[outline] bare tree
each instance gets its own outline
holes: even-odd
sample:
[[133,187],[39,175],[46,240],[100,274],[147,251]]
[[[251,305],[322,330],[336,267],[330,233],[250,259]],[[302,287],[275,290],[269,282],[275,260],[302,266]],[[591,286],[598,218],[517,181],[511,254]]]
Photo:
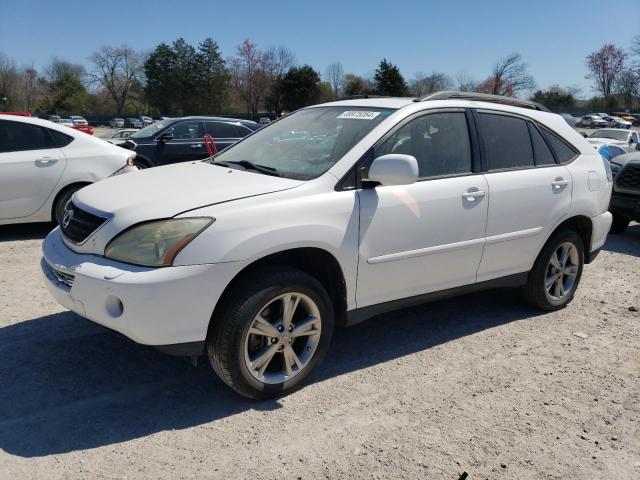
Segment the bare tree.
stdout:
[[24,104],[26,111],[33,111],[39,102],[42,96],[42,83],[38,76],[36,69],[32,66],[28,66],[23,69],[22,74],[23,94]]
[[281,79],[291,67],[295,66],[296,62],[295,54],[290,50],[282,45],[277,47],[271,47],[261,53],[261,65],[267,76],[271,81]]
[[614,85],[618,77],[624,69],[624,64],[627,54],[619,48],[612,44],[605,44],[597,51],[590,54],[586,57],[586,63],[589,73],[585,78],[592,79],[594,83],[593,89],[602,94],[606,100],[612,95]]
[[16,95],[19,89],[19,76],[14,62],[1,52],[0,53],[0,109],[9,109],[14,107],[17,103]]
[[245,104],[249,113],[256,114],[265,95],[267,87],[266,75],[262,67],[262,55],[258,50],[256,45],[247,39],[242,42],[237,48],[236,56],[228,59],[227,63],[231,77],[232,83],[238,94]]
[[447,74],[434,71],[431,74],[427,75],[421,72],[417,72],[410,84],[410,90],[411,94],[417,97],[444,90],[450,90],[453,86],[453,81]]
[[496,95],[515,96],[520,93],[535,89],[535,82],[532,76],[528,72],[528,68],[527,64],[523,62],[521,55],[517,53],[513,53],[501,59],[494,65],[492,75],[476,86],[476,90],[483,93],[488,93]]
[[455,86],[456,90],[463,92],[468,92],[473,91],[476,85],[476,81],[465,71],[459,71],[455,76]]
[[337,99],[344,85],[345,77],[344,70],[342,64],[338,61],[332,63],[326,68],[325,73],[325,78],[331,87],[335,99]]
[[74,64],[64,60],[54,57],[48,65],[44,69],[45,76],[50,83],[60,82],[65,80],[65,78],[74,77],[81,81],[86,78],[86,70],[81,64]]
[[139,78],[142,72],[143,64],[141,56],[128,46],[115,47],[103,46],[99,51],[95,52],[91,55],[90,59],[94,66],[93,70],[87,75],[91,82],[99,85],[106,90],[113,101],[115,105],[117,114],[121,115],[124,109],[132,87]]

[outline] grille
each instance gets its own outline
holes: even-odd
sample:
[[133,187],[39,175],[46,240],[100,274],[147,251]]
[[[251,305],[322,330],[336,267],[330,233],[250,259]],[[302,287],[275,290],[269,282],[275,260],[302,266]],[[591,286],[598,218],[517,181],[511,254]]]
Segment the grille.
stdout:
[[617,181],[618,186],[622,188],[640,190],[640,165],[627,165],[618,176]]
[[47,264],[48,267],[53,276],[61,283],[71,288],[73,285],[74,279],[74,275],[58,270],[51,266],[52,265]]
[[61,229],[64,236],[75,243],[80,243],[87,239],[92,233],[107,220],[101,217],[96,216],[79,208],[70,202],[66,207],[61,222]]

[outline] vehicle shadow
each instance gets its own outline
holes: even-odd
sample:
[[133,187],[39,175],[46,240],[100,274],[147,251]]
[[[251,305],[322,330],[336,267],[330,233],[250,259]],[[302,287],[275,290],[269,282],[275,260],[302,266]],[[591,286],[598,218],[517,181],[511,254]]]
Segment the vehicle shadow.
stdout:
[[22,240],[44,239],[47,235],[54,227],[52,223],[30,223],[26,224],[17,224],[0,226],[0,242],[4,242]]
[[623,234],[609,234],[603,249],[612,252],[635,256],[640,256],[640,224],[636,223],[632,223]]
[[[71,312],[63,312],[0,328],[0,449],[10,454],[26,457],[36,457],[110,445],[170,429],[183,429],[218,420],[250,409],[271,410],[282,408],[278,400],[250,401],[235,394],[218,380],[204,360],[195,368],[184,358],[171,357],[133,343],[121,336],[84,321]],[[337,330],[327,358],[311,381],[316,382],[394,359],[510,322],[532,317],[539,313],[521,305],[512,290],[497,290],[465,296],[463,310],[460,300],[447,300],[378,317],[351,328]]]

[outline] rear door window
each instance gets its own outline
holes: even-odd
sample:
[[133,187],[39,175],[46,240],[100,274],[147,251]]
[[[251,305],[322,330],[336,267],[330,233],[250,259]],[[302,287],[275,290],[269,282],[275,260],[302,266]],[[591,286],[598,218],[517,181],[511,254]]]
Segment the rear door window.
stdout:
[[45,128],[39,126],[21,122],[17,122],[4,120],[0,120],[0,152],[22,151],[47,149],[52,147],[50,138],[47,133]]
[[538,130],[533,124],[529,122],[529,127],[531,138],[531,142],[533,147],[536,166],[552,165],[556,164],[554,157],[548,145]]
[[479,113],[482,134],[489,170],[499,170],[530,167],[534,167],[534,154],[529,132],[527,121],[516,117],[490,113]]
[[221,122],[206,122],[206,128],[207,132],[215,139],[224,138],[238,138],[238,133],[233,125],[227,123]]

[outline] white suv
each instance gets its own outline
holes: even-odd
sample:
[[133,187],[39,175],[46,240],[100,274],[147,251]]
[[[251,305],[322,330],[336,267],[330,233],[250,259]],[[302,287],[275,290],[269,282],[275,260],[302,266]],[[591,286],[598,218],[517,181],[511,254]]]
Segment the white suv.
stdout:
[[604,243],[611,224],[608,206],[613,183],[606,163],[587,141],[560,117],[531,102],[446,91],[425,99],[387,98],[348,100],[301,109],[263,128],[208,160],[156,168],[108,179],[80,190],[68,205],[64,223],[44,240],[42,268],[49,291],[61,304],[87,318],[139,342],[171,353],[194,356],[206,353],[216,373],[237,392],[254,399],[277,395],[297,387],[318,366],[328,349],[335,326],[351,325],[380,313],[442,297],[490,287],[521,286],[528,303],[545,310],[561,309],[573,299],[584,265],[592,260]]

